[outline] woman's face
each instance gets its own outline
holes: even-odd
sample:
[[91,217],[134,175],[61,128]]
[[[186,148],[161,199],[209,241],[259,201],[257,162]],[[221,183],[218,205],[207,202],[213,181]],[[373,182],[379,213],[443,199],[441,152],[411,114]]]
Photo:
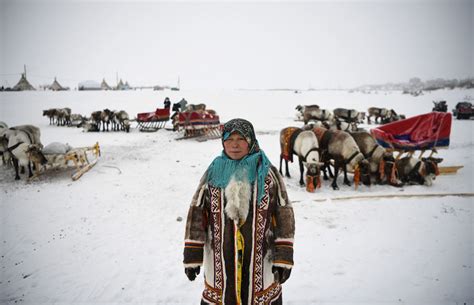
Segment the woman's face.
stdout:
[[241,159],[249,153],[249,146],[245,138],[237,132],[233,132],[224,142],[224,150],[227,156],[232,159],[235,160],[239,160]]

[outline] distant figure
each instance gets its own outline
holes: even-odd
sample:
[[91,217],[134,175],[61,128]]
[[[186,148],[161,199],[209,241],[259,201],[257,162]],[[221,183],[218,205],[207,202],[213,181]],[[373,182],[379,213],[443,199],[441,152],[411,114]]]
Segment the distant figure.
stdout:
[[166,109],[170,108],[171,104],[170,100],[167,96],[164,101],[164,108]]

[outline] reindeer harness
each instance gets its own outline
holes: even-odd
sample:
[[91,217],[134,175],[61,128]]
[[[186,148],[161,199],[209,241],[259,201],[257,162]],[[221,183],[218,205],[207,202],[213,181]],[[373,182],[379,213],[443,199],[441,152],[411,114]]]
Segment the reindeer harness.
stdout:
[[[285,130],[283,137],[283,141],[281,145],[281,157],[285,160],[292,162],[293,162],[293,153],[294,155],[293,148],[294,144],[297,137],[303,130],[299,128],[295,127],[290,127]],[[307,156],[306,154],[305,159],[305,161]]]

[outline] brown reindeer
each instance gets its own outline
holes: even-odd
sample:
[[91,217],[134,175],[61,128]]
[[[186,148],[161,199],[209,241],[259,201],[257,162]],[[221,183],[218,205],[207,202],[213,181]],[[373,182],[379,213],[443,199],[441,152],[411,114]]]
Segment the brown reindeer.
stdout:
[[118,129],[124,131],[129,132],[130,130],[130,121],[129,116],[127,112],[123,110],[121,110],[115,113],[114,117],[116,120],[117,126],[120,128]]
[[312,106],[306,106],[304,110],[303,116],[303,120],[305,125],[311,120],[322,121],[327,121],[332,119],[333,115],[331,111],[326,109],[320,109],[318,105],[314,105]]
[[[105,109],[101,112],[101,116],[100,116],[102,124],[102,131],[109,131],[109,126],[111,122],[112,115],[112,111],[108,109]],[[106,130],[105,128],[106,126]]]
[[394,186],[401,186],[401,182],[398,178],[398,174],[395,163],[395,159],[393,153],[385,151],[387,150],[380,145],[379,145],[371,134],[365,131],[350,132],[350,134],[354,139],[365,158],[369,161],[369,166],[370,180],[374,179],[377,184],[383,184],[388,183]]
[[100,130],[100,126],[102,121],[101,116],[102,118],[102,111],[95,111],[91,113],[90,122],[92,124],[96,126],[97,126],[99,132]]
[[336,108],[333,110],[333,114],[335,119],[340,121],[344,121],[350,123],[355,122],[356,124],[359,120],[360,114],[360,112],[354,109]]
[[359,149],[355,141],[348,132],[340,131],[334,131],[323,128],[314,128],[313,131],[317,137],[320,145],[322,162],[325,163],[323,171],[325,181],[329,179],[325,170],[327,169],[331,175],[329,166],[331,158],[334,162],[334,171],[333,181],[331,185],[334,190],[340,189],[337,184],[337,179],[339,168],[342,168],[344,173],[344,184],[350,186],[351,184],[348,179],[347,174],[348,170],[354,172],[354,182],[357,187],[360,178],[365,185],[370,185],[369,172],[369,163]]
[[206,109],[206,105],[202,103],[200,104],[188,104],[185,111],[188,112],[194,112],[205,111]]
[[378,119],[382,120],[387,119],[391,114],[390,110],[385,108],[370,107],[369,109],[368,107],[368,113],[367,118],[368,124],[371,124],[371,117],[372,117],[376,118],[374,120],[376,124],[380,123]]
[[55,121],[54,121],[56,114],[57,109],[55,108],[50,108],[52,109],[43,110],[43,116],[45,116],[49,118],[50,122],[49,124],[51,125],[55,124]]

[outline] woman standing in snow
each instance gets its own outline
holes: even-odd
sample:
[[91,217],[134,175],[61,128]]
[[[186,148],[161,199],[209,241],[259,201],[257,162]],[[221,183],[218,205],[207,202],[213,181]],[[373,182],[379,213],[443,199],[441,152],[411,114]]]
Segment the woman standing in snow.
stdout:
[[200,272],[200,267],[203,266],[205,283],[201,304],[282,304],[282,284],[289,278],[293,264],[294,214],[282,178],[259,147],[252,124],[244,119],[233,119],[224,125],[222,140],[224,151],[211,164],[203,176],[194,195],[189,209],[185,233],[184,261],[185,273],[192,282]]

